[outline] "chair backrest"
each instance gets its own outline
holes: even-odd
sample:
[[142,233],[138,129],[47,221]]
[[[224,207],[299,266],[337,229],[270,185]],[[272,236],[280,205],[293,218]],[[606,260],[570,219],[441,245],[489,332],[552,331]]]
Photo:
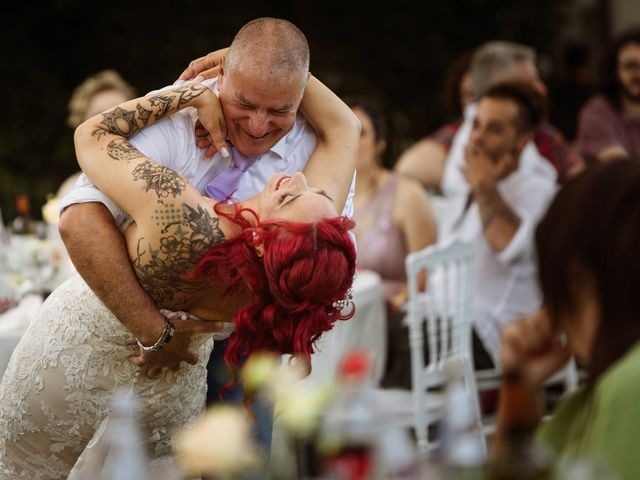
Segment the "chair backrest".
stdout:
[[[466,356],[472,361],[471,348],[472,282],[472,251],[468,244],[461,242],[455,242],[444,247],[437,245],[431,246],[407,256],[406,265],[409,292],[407,321],[409,326],[411,347],[415,355],[415,362],[416,372],[423,370],[423,376],[427,382],[445,367],[445,363],[453,357]],[[425,332],[429,356],[425,359],[423,352]],[[424,292],[419,288],[426,279],[426,288]]]
[[[409,255],[405,259],[409,293],[407,318],[411,353],[412,384],[416,429],[419,447],[424,448],[429,445],[426,436],[428,420],[425,414],[425,391],[444,386],[447,381],[463,380],[466,389],[473,394],[479,427],[479,406],[477,401],[471,342],[472,314],[472,250],[469,244],[457,241],[446,246],[435,245]],[[426,288],[423,292],[420,287],[426,279]],[[428,352],[425,360],[425,339]],[[459,376],[452,379],[452,374]]]

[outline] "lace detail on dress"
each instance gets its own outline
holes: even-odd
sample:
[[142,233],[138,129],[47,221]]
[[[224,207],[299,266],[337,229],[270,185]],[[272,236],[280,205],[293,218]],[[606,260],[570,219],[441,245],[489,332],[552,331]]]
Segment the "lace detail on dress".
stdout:
[[98,442],[108,418],[111,395],[118,388],[132,389],[142,405],[141,424],[151,458],[159,461],[171,453],[170,431],[189,422],[204,409],[206,394],[206,364],[213,346],[211,335],[198,335],[193,337],[191,349],[200,359],[197,365],[183,365],[177,373],[164,368],[161,378],[149,379],[135,366],[128,361],[129,356],[137,351],[136,342],[131,334],[102,303],[78,275],[67,281],[50,295],[16,347],[0,386],[0,479],[50,479],[67,478],[77,459],[79,464],[90,460],[93,448]]

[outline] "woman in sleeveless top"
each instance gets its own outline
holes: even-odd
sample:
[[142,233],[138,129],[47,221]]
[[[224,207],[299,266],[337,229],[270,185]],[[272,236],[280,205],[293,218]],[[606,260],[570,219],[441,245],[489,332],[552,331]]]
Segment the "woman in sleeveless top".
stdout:
[[382,157],[386,147],[386,130],[383,115],[364,99],[355,99],[346,101],[360,120],[362,126],[357,164],[356,191],[354,201],[356,226],[354,230],[358,247],[357,266],[361,269],[371,269],[381,275],[387,304],[388,358],[383,385],[397,385],[410,377],[408,366],[404,361],[408,353],[407,333],[402,324],[402,315],[398,309],[406,300],[406,275],[404,263],[408,253],[422,249],[436,241],[436,226],[426,193],[417,181],[399,176],[382,167]]

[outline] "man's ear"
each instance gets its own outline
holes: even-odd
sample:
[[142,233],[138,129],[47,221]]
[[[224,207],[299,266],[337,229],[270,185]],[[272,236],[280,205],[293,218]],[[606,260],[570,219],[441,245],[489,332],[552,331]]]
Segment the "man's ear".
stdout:
[[217,78],[217,82],[218,90],[220,87],[224,81],[224,65],[225,57],[222,57],[219,67],[219,72]]

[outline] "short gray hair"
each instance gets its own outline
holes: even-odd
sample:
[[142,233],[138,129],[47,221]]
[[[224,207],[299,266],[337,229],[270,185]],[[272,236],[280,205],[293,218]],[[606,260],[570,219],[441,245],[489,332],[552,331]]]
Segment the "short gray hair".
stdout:
[[504,76],[508,76],[510,72],[516,68],[520,62],[527,61],[535,62],[536,56],[535,50],[527,46],[517,43],[502,41],[492,41],[484,44],[476,50],[473,56],[470,68],[470,75],[472,91],[476,100],[480,98],[492,85],[496,79]]
[[310,57],[308,42],[303,32],[290,22],[282,19],[266,17],[250,21],[241,28],[236,35],[225,57],[224,67],[227,72],[232,71],[241,64],[243,68],[258,70],[262,74],[277,82],[291,79],[295,75],[299,75],[306,81],[309,70]]

